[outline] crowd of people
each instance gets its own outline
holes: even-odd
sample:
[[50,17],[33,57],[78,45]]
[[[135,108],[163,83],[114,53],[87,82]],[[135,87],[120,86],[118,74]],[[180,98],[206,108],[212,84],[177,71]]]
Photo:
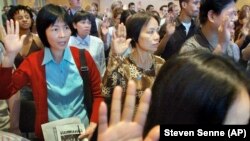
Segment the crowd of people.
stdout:
[[[49,122],[71,117],[78,117],[87,130],[79,135],[79,139],[116,141],[120,139],[124,140],[150,140],[155,141],[159,140],[159,125],[176,124],[184,124],[239,125],[249,124],[250,114],[250,72],[250,5],[245,5],[240,9],[236,10],[236,0],[179,0],[179,6],[171,2],[160,7],[158,13],[153,5],[149,5],[144,9],[140,6],[137,10],[134,2],[128,3],[128,9],[123,9],[122,1],[114,1],[111,6],[112,11],[101,14],[98,10],[98,4],[93,3],[85,8],[81,8],[83,0],[69,0],[69,8],[52,4],[45,5],[36,14],[31,8],[21,5],[11,6],[6,13],[5,22],[0,31],[0,110],[0,131],[11,132],[18,135],[22,135],[18,125],[21,99],[34,101],[36,110],[34,127],[36,140],[44,140],[41,125]],[[82,60],[87,65],[82,67]]]

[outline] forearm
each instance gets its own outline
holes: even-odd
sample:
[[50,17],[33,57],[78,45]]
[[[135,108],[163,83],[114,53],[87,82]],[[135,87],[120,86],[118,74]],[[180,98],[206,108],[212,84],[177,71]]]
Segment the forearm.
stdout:
[[170,36],[166,33],[160,42],[159,47],[158,45],[157,51],[153,54],[160,56],[164,51],[167,43],[170,37]]
[[243,34],[242,36],[235,41],[235,43],[239,46],[237,47],[241,47],[243,45],[244,41],[246,38],[245,34],[244,36]]
[[7,55],[9,54],[4,54],[2,60],[2,64],[0,65],[4,68],[14,67],[12,66],[14,66],[14,62],[16,55],[15,54],[11,54]]

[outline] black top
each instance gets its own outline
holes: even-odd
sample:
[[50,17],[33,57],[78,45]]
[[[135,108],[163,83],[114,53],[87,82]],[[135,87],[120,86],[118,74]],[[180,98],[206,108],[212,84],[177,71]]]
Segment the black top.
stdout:
[[165,47],[165,49],[161,55],[161,57],[165,59],[165,60],[178,53],[181,47],[185,41],[189,38],[194,35],[198,28],[193,19],[191,22],[191,26],[190,26],[188,34],[187,35],[185,30],[186,30],[184,26],[180,21],[178,17],[176,20],[176,27],[175,31],[169,39]]

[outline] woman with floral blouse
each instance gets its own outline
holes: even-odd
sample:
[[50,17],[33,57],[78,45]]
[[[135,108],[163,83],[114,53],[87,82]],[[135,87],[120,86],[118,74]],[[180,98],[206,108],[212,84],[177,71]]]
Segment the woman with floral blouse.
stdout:
[[[151,87],[159,70],[165,61],[161,58],[153,54],[157,49],[160,40],[158,32],[159,27],[159,23],[156,18],[152,15],[145,13],[138,13],[133,15],[128,19],[126,23],[126,28],[123,24],[119,24],[117,32],[113,34],[112,47],[112,53],[109,58],[109,62],[105,73],[103,78],[102,85],[102,94],[105,98],[109,110],[111,105],[112,93],[115,86],[119,85],[125,90],[127,86],[127,82],[132,79],[136,82],[136,89],[137,93],[136,100],[136,108],[142,95],[144,90]],[[133,51],[126,57],[124,57],[123,54],[130,45],[130,41]],[[123,100],[124,102],[125,92],[124,90],[123,92]],[[125,38],[127,34],[127,39]]]

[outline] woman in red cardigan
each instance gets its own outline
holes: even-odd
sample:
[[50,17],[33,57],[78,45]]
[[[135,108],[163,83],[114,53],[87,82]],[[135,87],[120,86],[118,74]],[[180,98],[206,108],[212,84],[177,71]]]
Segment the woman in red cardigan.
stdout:
[[86,128],[86,132],[82,133],[81,137],[86,137],[91,138],[97,125],[98,115],[98,110],[100,103],[103,99],[101,92],[100,85],[101,81],[99,73],[94,61],[89,53],[85,51],[85,56],[89,72],[89,85],[91,90],[91,94],[93,98],[92,111],[88,116],[86,104],[83,104],[84,96],[84,91],[83,86],[86,86],[82,79],[80,72],[80,65],[79,50],[73,47],[69,48],[67,44],[71,34],[71,25],[70,18],[66,11],[59,6],[51,4],[45,6],[39,11],[36,22],[38,34],[45,47],[45,49],[34,53],[27,57],[17,69],[12,74],[14,59],[22,47],[24,36],[19,37],[19,22],[7,21],[7,33],[3,30],[4,41],[3,39],[6,50],[0,69],[0,99],[7,99],[28,83],[30,82],[34,97],[36,109],[35,132],[40,139],[43,139],[41,128],[41,124],[60,119],[71,117],[79,117]]

